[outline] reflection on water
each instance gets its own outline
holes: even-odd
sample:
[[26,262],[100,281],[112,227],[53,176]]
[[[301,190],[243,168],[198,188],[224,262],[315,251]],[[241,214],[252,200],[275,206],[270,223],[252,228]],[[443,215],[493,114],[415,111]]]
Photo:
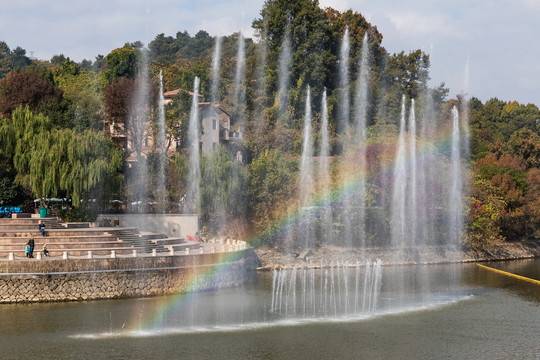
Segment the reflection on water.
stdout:
[[[382,284],[375,311],[367,313],[353,313],[356,272],[350,269],[347,284],[342,283],[340,295],[335,282],[335,300],[350,306],[343,305],[337,314],[317,313],[314,317],[304,313],[302,300],[302,279],[298,274],[296,315],[271,312],[276,300],[272,300],[273,273],[260,273],[254,283],[241,288],[194,294],[143,299],[65,303],[0,305],[0,350],[1,358],[96,358],[172,358],[217,359],[244,358],[249,359],[392,358],[534,358],[540,352],[538,314],[540,299],[540,287],[469,265],[383,267]],[[524,262],[496,263],[497,268],[531,276],[540,264],[538,260]],[[314,275],[313,282],[320,284],[322,279]],[[320,296],[320,289],[315,285],[316,298]]]

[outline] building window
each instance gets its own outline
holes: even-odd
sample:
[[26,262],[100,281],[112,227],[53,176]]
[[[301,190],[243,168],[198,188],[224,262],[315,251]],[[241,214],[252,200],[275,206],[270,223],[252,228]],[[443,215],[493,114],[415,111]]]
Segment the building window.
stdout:
[[217,120],[215,119],[213,119],[212,128],[214,130],[216,130],[217,124]]

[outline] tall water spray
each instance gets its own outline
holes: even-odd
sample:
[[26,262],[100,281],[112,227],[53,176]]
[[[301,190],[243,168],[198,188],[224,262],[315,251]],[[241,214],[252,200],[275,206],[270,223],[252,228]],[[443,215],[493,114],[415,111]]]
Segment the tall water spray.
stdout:
[[333,222],[330,193],[330,171],[328,158],[330,154],[329,131],[327,96],[326,88],[324,89],[321,104],[321,141],[319,163],[319,168],[321,183],[321,187],[320,191],[324,195],[323,199],[324,217],[323,233],[328,243],[332,243],[332,230]]
[[219,101],[218,95],[219,85],[220,68],[221,60],[221,52],[222,36],[216,36],[215,44],[212,59],[211,77],[210,96],[210,100],[213,105]]
[[396,151],[393,175],[393,179],[394,183],[393,188],[391,210],[391,233],[392,245],[401,248],[405,246],[405,209],[406,187],[406,158],[405,135],[405,97],[403,94],[402,98],[400,120],[400,128],[397,151]]
[[290,83],[291,57],[292,56],[291,43],[289,31],[287,31],[285,35],[285,39],[283,43],[282,48],[279,59],[279,63],[278,82],[279,80],[278,96],[279,108],[278,113],[280,117],[285,114],[288,104],[288,94]]
[[417,238],[418,215],[417,208],[417,161],[416,128],[415,105],[415,100],[412,98],[409,115],[408,150],[409,159],[408,160],[408,173],[409,175],[407,197],[408,195],[407,208],[407,221],[408,227],[407,236],[409,236],[411,240],[415,242]]
[[362,44],[362,53],[359,66],[360,70],[359,78],[357,82],[357,86],[355,100],[355,113],[354,117],[355,129],[355,143],[358,148],[357,156],[356,160],[359,166],[357,177],[359,175],[358,186],[354,198],[354,202],[358,210],[354,224],[357,230],[356,234],[357,239],[364,248],[366,237],[365,225],[366,217],[366,185],[367,163],[366,154],[367,132],[366,134],[369,85],[369,50],[367,33],[365,33]]
[[[351,142],[349,138],[350,106],[349,75],[350,40],[348,26],[343,35],[340,51],[339,66],[339,82],[338,111],[338,118],[337,131],[341,138],[342,152],[345,153],[350,149]],[[352,246],[353,230],[353,216],[350,211],[353,203],[352,194],[348,192],[343,195],[341,211],[341,221],[344,227],[344,234],[345,246]],[[347,172],[350,172],[349,164],[345,161],[340,170],[346,176],[352,176]]]
[[340,90],[338,102],[338,133],[344,135],[347,131],[349,122],[350,112],[349,76],[349,67],[350,47],[349,30],[347,26],[343,36],[340,50],[339,67],[339,86]]
[[[215,209],[213,222],[217,224],[217,229],[222,229],[225,222],[225,206],[224,195],[221,189],[223,189],[223,180],[219,173],[221,166],[222,157],[216,150],[218,147],[210,149],[210,157],[216,157],[207,162],[203,176],[206,184],[215,184],[208,189],[213,192],[213,200]],[[221,46],[223,38],[217,35],[212,59],[211,80],[211,102],[209,111],[206,115],[215,119],[217,123],[217,129],[219,134],[221,132],[219,116],[218,110],[216,106],[220,100],[219,95],[220,71],[222,54],[221,53]],[[208,145],[212,143],[213,131],[205,131],[205,141]]]
[[158,111],[158,125],[156,150],[159,157],[157,179],[157,199],[162,204],[164,203],[166,196],[166,163],[167,159],[166,138],[165,106],[163,88],[163,79],[162,72],[160,69],[159,77],[160,83]]
[[451,144],[450,167],[450,172],[449,176],[450,180],[450,190],[448,194],[448,239],[450,244],[459,245],[463,226],[462,177],[460,149],[460,137],[459,114],[458,109],[454,106],[452,109],[452,137]]
[[[307,89],[303,134],[303,143],[300,170],[300,182],[301,186],[300,197],[300,202],[304,210],[309,209],[311,202],[310,196],[312,196],[314,187],[313,183],[312,166],[313,153],[312,134],[312,121],[311,98],[311,91],[309,85]],[[304,214],[302,221],[305,225],[305,229],[300,229],[298,235],[304,237],[304,244],[307,249],[312,244],[314,235],[312,214],[308,212]]]
[[[436,143],[438,139],[436,132],[436,114],[433,91],[428,88],[426,88],[422,97],[423,102],[419,108],[422,109],[418,114],[416,123],[418,144],[416,146],[421,150],[417,152],[416,160],[417,164],[415,169],[416,173],[416,226],[417,244],[432,244],[436,242],[436,222],[438,218],[437,212],[440,207],[436,202],[438,198],[436,191],[437,185],[435,180],[440,172],[439,167],[440,162],[436,160]],[[429,52],[430,59],[432,58],[433,52],[433,46],[431,46]]]
[[368,36],[366,32],[363,38],[362,47],[362,52],[359,65],[360,70],[357,85],[355,100],[355,114],[354,118],[355,128],[355,142],[358,144],[364,144],[366,140],[366,121],[367,117],[369,86],[369,53]]
[[433,99],[431,94],[427,91],[424,96],[423,111],[419,123],[419,134],[418,138],[422,149],[418,155],[418,162],[421,166],[417,166],[417,218],[418,222],[417,227],[418,243],[424,244],[429,240],[434,238],[434,226],[433,221],[435,218],[435,207],[433,203],[434,199],[432,181],[431,181],[433,170],[434,149],[432,137],[432,124],[434,120]]
[[[234,85],[235,109],[236,125],[244,134],[246,114],[246,79],[245,70],[246,66],[245,51],[245,41],[242,32],[239,32],[238,41],[237,56],[235,78]],[[231,172],[232,184],[234,188],[240,184],[239,167],[237,166],[232,166]],[[244,209],[237,209],[237,213],[244,214]]]
[[146,153],[146,148],[147,127],[149,111],[149,91],[148,68],[148,60],[146,52],[142,50],[142,58],[140,72],[136,83],[136,87],[129,111],[127,128],[128,136],[128,146],[135,154],[135,161],[131,172],[130,181],[132,189],[132,204],[136,204],[138,212],[145,212],[146,208],[148,176]]
[[[256,45],[257,53],[257,64],[255,74],[256,80],[254,88],[255,93],[253,95],[253,117],[259,119],[259,121],[253,122],[256,124],[250,124],[256,128],[250,130],[252,130],[258,139],[267,133],[268,122],[266,117],[263,114],[264,109],[269,106],[265,83],[265,71],[268,60],[268,55],[267,43],[264,36],[261,36],[260,42]],[[265,20],[264,25],[263,34],[267,34],[267,26]]]
[[234,86],[235,112],[238,120],[241,121],[245,119],[246,103],[245,78],[245,69],[246,65],[245,52],[245,40],[242,32],[239,32],[238,40],[238,44],[236,62],[236,69],[234,81]]
[[183,211],[184,214],[196,213],[199,211],[200,195],[200,188],[199,186],[201,177],[199,145],[199,134],[200,130],[199,125],[199,112],[198,97],[200,85],[200,81],[198,77],[195,77],[193,94],[189,120],[188,135],[189,161],[189,167],[188,188],[186,196],[186,202]]

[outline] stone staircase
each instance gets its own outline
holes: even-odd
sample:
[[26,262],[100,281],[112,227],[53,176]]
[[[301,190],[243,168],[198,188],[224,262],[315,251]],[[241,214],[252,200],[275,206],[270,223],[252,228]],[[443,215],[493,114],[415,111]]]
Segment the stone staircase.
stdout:
[[44,218],[43,221],[46,226],[46,229],[62,229],[67,228],[60,222],[59,222],[57,218]]
[[119,228],[112,230],[108,230],[108,234],[109,233],[117,238],[121,241],[129,244],[135,248],[140,249],[146,253],[151,253],[154,248],[158,252],[168,252],[169,250],[163,246],[151,240],[156,239],[166,238],[166,236],[161,234],[151,234],[145,235],[141,234],[139,230],[135,228]]
[[[55,218],[50,217],[46,218],[0,218],[0,259],[25,259],[24,247],[31,236],[35,238],[35,252],[41,252],[43,244],[47,243],[47,248],[52,256],[65,256],[66,252],[71,256],[90,256],[90,252],[94,255],[110,256],[114,253],[123,256],[129,256],[135,254],[167,254],[173,251],[183,251],[186,247],[199,248],[199,243],[185,242],[183,238],[168,238],[165,234],[147,233],[142,233],[136,228],[110,227],[90,227],[90,223],[64,223]],[[42,236],[38,229],[38,223],[43,220],[46,225],[46,236]]]

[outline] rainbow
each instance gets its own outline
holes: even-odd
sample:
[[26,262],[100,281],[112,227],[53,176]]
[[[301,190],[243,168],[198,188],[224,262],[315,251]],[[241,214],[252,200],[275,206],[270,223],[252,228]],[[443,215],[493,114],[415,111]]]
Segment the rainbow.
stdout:
[[[158,307],[133,327],[131,331],[160,328],[168,315],[183,308],[189,308],[190,304],[194,303],[200,294],[196,291],[167,296],[164,306]],[[317,206],[327,204],[330,199],[332,193],[339,194],[332,200],[337,203],[354,192],[366,174],[362,173],[355,173],[349,170],[344,172],[341,182],[331,187],[320,187],[311,197],[308,205]],[[250,235],[246,239],[252,247],[256,247],[265,239],[277,233],[290,231],[291,224],[302,215],[302,208],[298,201],[291,201],[288,210],[268,225],[266,229]],[[220,264],[205,271],[195,273],[187,282],[192,285],[204,282],[230,270],[231,265],[239,255],[235,252],[225,254]],[[421,154],[427,152],[430,146],[435,146],[439,152],[445,152],[450,146],[450,134],[442,134],[433,144],[419,144],[417,151]],[[379,174],[371,174],[387,180],[392,177],[395,159],[391,156],[382,161]],[[383,153],[389,153],[388,148],[395,144],[383,144]],[[417,165],[425,167],[430,165],[425,162]]]
[[200,293],[198,290],[198,284],[210,283],[224,274],[232,270],[233,265],[241,257],[242,253],[238,252],[227,252],[222,253],[217,263],[213,266],[209,266],[205,268],[199,268],[198,271],[192,273],[192,277],[187,280],[186,288],[195,290],[165,296],[164,306],[158,306],[139,322],[133,325],[133,327],[128,329],[128,332],[135,331],[139,331],[145,329],[155,329],[161,327],[167,315],[183,308],[187,308],[195,302]]

